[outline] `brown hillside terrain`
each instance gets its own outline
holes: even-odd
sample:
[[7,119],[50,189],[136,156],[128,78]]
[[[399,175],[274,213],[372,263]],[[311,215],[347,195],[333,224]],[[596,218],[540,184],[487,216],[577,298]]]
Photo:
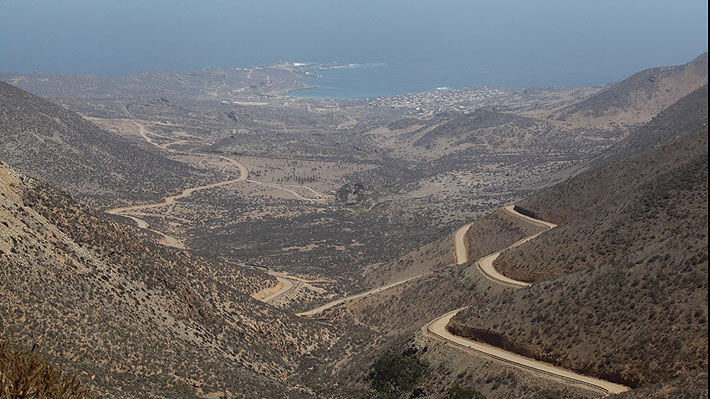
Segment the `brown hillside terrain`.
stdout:
[[[664,147],[659,147],[643,156],[628,159],[575,177],[520,202],[518,208],[526,211],[541,219],[559,223],[570,220],[566,223],[534,240],[502,254],[495,262],[496,268],[508,276],[522,281],[541,281],[623,257],[630,253],[660,242],[686,228],[689,219],[684,214],[689,203],[686,197],[679,195],[689,189],[694,190],[683,173],[708,150],[701,144],[706,140],[701,130],[695,132],[691,138],[682,139]],[[693,119],[698,127],[707,123],[707,89],[700,90],[701,97],[694,95],[680,107],[670,107],[662,117],[664,130],[677,121]],[[636,141],[650,132],[658,132],[655,120],[629,138]],[[659,179],[667,180],[667,185],[659,187]],[[702,199],[702,192],[693,192],[697,195]],[[688,127],[679,122],[684,129]]]
[[687,64],[676,66],[652,68],[637,73],[628,78],[605,89],[575,104],[563,108],[552,115],[554,119],[575,123],[582,122],[588,126],[602,126],[622,123],[631,124],[643,124],[649,121],[657,114],[683,97],[707,83],[708,63],[708,54],[704,53]]
[[680,377],[658,384],[654,384],[650,386],[633,390],[623,393],[611,396],[614,399],[708,399],[708,376],[707,369],[704,370],[695,370],[684,374]]
[[0,303],[0,324],[0,339],[37,345],[37,351],[65,370],[74,373],[93,391],[115,397],[183,397],[218,392],[243,390],[247,397],[298,397],[307,395],[285,384],[303,357],[333,339],[332,331],[323,325],[284,313],[252,299],[251,294],[277,282],[270,276],[225,264],[217,264],[195,256],[135,239],[138,230],[123,227],[78,204],[67,195],[26,177],[3,165],[0,169],[0,287],[4,299]]
[[473,260],[477,260],[484,256],[495,252],[524,238],[547,229],[528,223],[523,222],[520,218],[514,216],[502,209],[497,209],[489,215],[477,220],[471,227],[466,235],[466,244],[468,251],[469,259]]
[[[519,279],[524,272],[542,278],[565,274],[561,277],[522,289],[503,293],[476,303],[453,318],[450,327],[456,334],[483,340],[510,350],[586,374],[635,387],[661,382],[681,375],[686,371],[707,366],[708,222],[707,130],[706,126],[671,143],[597,171],[599,181],[613,181],[616,177],[633,176],[636,182],[626,198],[617,196],[615,201],[604,202],[587,210],[587,214],[571,220],[521,247],[519,252],[520,266],[501,270]],[[584,186],[587,176],[571,179]]]
[[[410,253],[393,262],[383,264],[368,270],[368,277],[379,282],[392,281],[394,275],[402,278],[431,271],[431,265],[436,265],[432,273],[378,294],[359,298],[324,311],[318,316],[332,322],[344,329],[360,328],[375,332],[357,351],[346,349],[345,359],[338,358],[333,370],[350,384],[356,384],[358,379],[366,373],[371,360],[386,347],[394,343],[410,339],[424,325],[441,314],[469,303],[482,300],[485,296],[500,293],[504,289],[479,274],[472,262],[454,265],[453,233],[448,237],[434,242]],[[442,352],[460,359],[454,367],[458,373],[477,371],[475,377],[490,389],[492,398],[521,397],[535,398],[548,389],[561,389],[560,385],[525,376],[500,365],[491,367],[486,360],[466,358],[466,362],[454,351],[437,346],[437,351],[433,358],[441,361]],[[499,250],[539,230],[502,210],[498,210],[472,224],[466,236],[466,247],[470,254],[485,254]],[[457,382],[434,374],[426,383],[426,392],[434,393]],[[584,397],[584,391],[566,390],[565,398]],[[434,343],[425,340],[418,346],[426,346]],[[447,360],[446,367],[451,365]]]
[[648,123],[634,132],[628,137],[610,148],[583,166],[589,170],[598,168],[613,162],[621,160],[644,151],[667,143],[693,130],[703,123],[707,123],[708,111],[708,89],[706,84],[687,95],[659,113]]
[[[652,148],[660,146],[694,130],[699,126],[707,123],[708,113],[708,94],[706,84],[681,99],[658,114],[648,123],[633,130],[630,135],[590,160],[566,169],[547,177],[548,181],[553,182],[564,176],[573,176],[588,171],[600,168],[613,162],[621,160]],[[593,187],[588,187],[586,196],[579,196],[576,201],[570,201],[561,195],[569,181],[565,181],[556,186],[538,193],[518,202],[519,207],[535,212],[539,212],[539,216],[544,219],[561,223],[572,215],[580,213],[592,204],[599,202],[600,198],[598,193],[593,192]],[[545,201],[544,206],[538,202]],[[612,181],[605,184],[612,184],[616,182]]]
[[118,200],[143,201],[157,198],[164,193],[173,191],[184,185],[195,185],[210,178],[205,172],[178,162],[170,160],[159,154],[139,148],[126,140],[105,131],[75,113],[0,81],[0,159],[26,174],[55,185],[94,205],[103,206],[124,204]]
[[454,254],[454,246],[452,237],[447,237],[428,244],[426,244],[404,255],[393,261],[372,265],[364,270],[363,274],[367,282],[368,286],[379,286],[396,281],[400,281],[413,276],[421,275],[444,268],[455,263]]

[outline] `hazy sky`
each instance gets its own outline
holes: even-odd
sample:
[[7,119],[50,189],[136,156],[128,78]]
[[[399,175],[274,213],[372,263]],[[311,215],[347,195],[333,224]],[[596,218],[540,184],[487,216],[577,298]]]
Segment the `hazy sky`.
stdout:
[[435,64],[510,69],[511,73],[524,69],[555,70],[555,66],[608,72],[609,76],[621,76],[647,67],[687,62],[707,49],[707,0],[507,0],[480,1],[474,0],[258,0],[201,0],[0,0],[0,71],[9,72],[47,71],[57,73],[124,74],[158,69],[183,70],[212,66],[246,66],[280,61],[345,62],[423,62]]

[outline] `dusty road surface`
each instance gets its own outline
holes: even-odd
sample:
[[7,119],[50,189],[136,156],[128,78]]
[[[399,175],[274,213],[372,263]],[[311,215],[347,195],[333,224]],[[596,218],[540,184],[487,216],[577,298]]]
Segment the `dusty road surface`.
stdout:
[[313,316],[322,312],[325,310],[346,302],[385,291],[400,285],[428,274],[418,275],[383,286],[367,291],[357,294],[345,297],[328,303],[314,309],[296,314],[297,316],[306,317]]
[[[325,310],[346,302],[385,291],[418,278],[431,274],[431,272],[429,273],[421,274],[388,284],[374,289],[357,294],[341,298],[323,305],[314,309],[304,312],[298,313],[297,316],[306,317],[313,316],[322,312]],[[465,263],[469,260],[467,250],[465,243],[465,235],[468,231],[473,223],[470,223],[463,226],[457,230],[454,237],[455,249],[455,264],[461,264]]]
[[534,225],[545,227],[551,229],[557,227],[557,225],[552,223],[537,219],[524,215],[516,211],[514,208],[515,205],[509,205],[502,208],[506,211],[516,216],[529,222]]
[[[525,287],[531,285],[529,283],[512,279],[504,275],[496,270],[493,264],[500,254],[506,250],[516,247],[539,236],[543,232],[532,235],[522,239],[502,250],[488,255],[478,260],[477,265],[485,277],[500,284],[517,288]],[[518,212],[514,209],[514,205],[510,205],[502,208],[507,212],[514,216],[519,218],[531,224],[549,229],[555,228],[558,225],[529,217]]]
[[272,301],[276,298],[286,293],[292,289],[295,285],[293,280],[286,278],[280,276],[270,272],[266,273],[275,277],[278,282],[276,286],[266,288],[252,295],[253,298],[259,300],[263,302],[268,303]]
[[560,368],[547,363],[540,362],[496,347],[457,336],[450,333],[446,327],[453,316],[464,308],[461,308],[445,314],[436,319],[425,326],[427,333],[443,340],[464,348],[522,368],[561,378],[568,382],[577,383],[602,392],[606,394],[619,393],[629,390],[628,387],[599,379],[578,374],[571,371]]
[[159,231],[150,228],[147,222],[137,217],[130,215],[122,215],[132,220],[136,223],[139,228],[147,230],[159,235],[162,237],[158,242],[159,244],[176,248],[181,249],[186,249],[183,243],[175,238]]
[[[464,308],[460,308],[442,315],[428,324],[423,329],[425,333],[461,348],[485,355],[521,368],[552,376],[558,377],[568,382],[582,385],[607,394],[628,391],[628,387],[599,379],[582,375],[542,362],[537,361],[493,346],[454,335],[447,330],[447,326],[451,319]],[[500,284],[520,288],[529,286],[529,283],[515,280],[507,277],[498,272],[493,266],[493,262],[503,251],[520,245],[537,237],[543,233],[536,233],[521,240],[502,250],[481,258],[477,263],[478,267],[486,277]],[[532,218],[515,211],[513,204],[503,208],[509,213],[524,220],[529,223],[549,229],[556,228],[555,224]],[[466,249],[463,247],[464,239],[459,240],[459,233],[465,228],[461,236],[465,235],[471,225],[466,225],[457,231],[456,240],[456,256],[458,264],[468,262]]]
[[455,261],[457,265],[463,264],[469,261],[468,252],[468,248],[466,247],[465,240],[466,233],[468,232],[473,223],[470,223],[463,226],[456,231],[455,236]]

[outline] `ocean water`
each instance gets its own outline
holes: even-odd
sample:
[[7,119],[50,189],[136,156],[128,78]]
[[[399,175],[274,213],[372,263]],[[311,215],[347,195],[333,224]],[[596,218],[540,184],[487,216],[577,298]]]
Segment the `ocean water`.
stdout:
[[299,96],[350,98],[375,97],[447,87],[458,88],[484,85],[510,87],[598,85],[616,82],[644,68],[685,63],[708,49],[708,2],[696,0],[607,0],[587,1],[549,0],[538,2],[526,0],[490,1],[452,0],[389,0],[385,1],[281,0],[240,1],[224,0],[193,1],[181,0],[125,0],[113,2],[90,0],[0,0],[0,72],[45,72],[67,74],[124,75],[156,70],[184,71],[210,67],[245,67],[287,61],[309,61],[324,65],[336,61],[345,67],[313,70],[322,77],[306,79],[318,88],[292,93]]
[[[447,88],[458,89],[479,86],[496,86],[509,88],[595,86],[617,82],[644,68],[622,62],[603,65],[592,60],[591,55],[571,61],[529,63],[523,68],[517,60],[506,63],[494,63],[469,57],[463,62],[448,60],[438,60],[434,62],[385,62],[337,63],[318,66],[314,65],[304,83],[315,87],[291,92],[288,96],[307,98],[323,98],[354,99],[382,97]],[[683,63],[691,60],[687,59],[677,63]]]
[[289,94],[291,96],[313,98],[331,98],[348,99],[382,97],[408,93],[425,91],[445,87],[458,86],[465,86],[468,82],[461,79],[452,79],[449,75],[434,67],[415,63],[352,63],[315,68],[308,72],[311,77],[304,80],[306,84],[317,87],[307,89],[297,90]]
[[316,87],[294,91],[288,94],[293,97],[355,99],[381,97],[440,89],[451,88],[457,89],[478,86],[498,86],[512,88],[520,88],[549,86],[600,85],[623,79],[625,71],[610,71],[598,70],[592,75],[589,71],[564,65],[557,70],[550,70],[549,66],[536,70],[531,68],[521,71],[512,66],[494,66],[483,63],[473,64],[469,60],[466,64],[452,63],[394,62],[346,63],[321,66],[316,66],[308,72],[309,76],[303,83]]

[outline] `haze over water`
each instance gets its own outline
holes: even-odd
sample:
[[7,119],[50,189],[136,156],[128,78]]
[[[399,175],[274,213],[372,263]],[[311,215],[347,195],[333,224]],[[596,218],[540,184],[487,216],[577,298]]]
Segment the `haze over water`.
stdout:
[[669,1],[647,0],[601,0],[596,2],[561,0],[537,1],[521,0],[495,1],[447,0],[432,1],[400,0],[378,1],[303,0],[185,1],[171,0],[103,2],[92,0],[0,0],[0,72],[89,73],[103,75],[120,75],[160,69],[180,71],[206,67],[263,65],[280,61],[353,64],[357,67],[322,71],[323,78],[308,81],[321,87],[308,93],[313,96],[360,97],[396,94],[437,88],[494,85],[509,87],[596,85],[614,82],[647,67],[682,64],[707,50],[707,1],[691,0]]

